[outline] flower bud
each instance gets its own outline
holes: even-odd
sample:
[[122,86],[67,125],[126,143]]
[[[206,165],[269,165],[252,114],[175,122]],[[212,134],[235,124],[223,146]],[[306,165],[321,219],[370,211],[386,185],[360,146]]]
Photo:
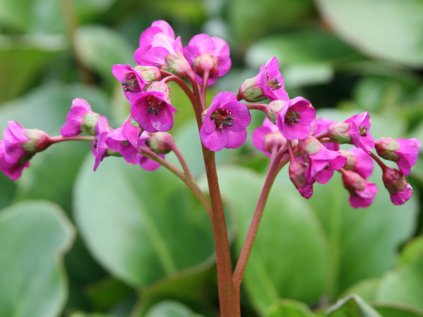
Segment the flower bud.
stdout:
[[30,153],[34,153],[42,151],[46,149],[51,143],[48,134],[43,131],[36,129],[25,129],[25,135],[29,138],[26,142],[22,144],[22,148],[27,152]]
[[311,197],[313,193],[313,188],[312,183],[308,182],[306,178],[305,173],[307,168],[306,164],[295,159],[291,159],[289,167],[289,176],[292,182],[303,197],[307,198],[307,199]]
[[241,85],[238,92],[237,97],[238,100],[244,100],[250,102],[256,102],[261,100],[265,98],[263,95],[263,91],[257,83],[257,77],[253,77],[244,81]]
[[194,74],[192,69],[190,65],[183,55],[181,54],[177,54],[179,55],[168,55],[166,58],[166,64],[165,69],[168,71],[183,77],[194,77]]
[[80,127],[81,132],[83,132],[89,135],[95,136],[93,135],[97,134],[95,132],[95,128],[99,118],[99,114],[92,112],[88,112],[83,118],[82,123]]
[[379,156],[388,160],[395,161],[395,163],[398,159],[398,156],[395,152],[400,149],[400,144],[395,139],[388,137],[385,137],[381,138],[375,142],[375,147],[377,152]]
[[160,154],[166,154],[172,151],[173,149],[174,140],[172,136],[168,133],[164,132],[157,132],[155,133],[151,133],[149,138],[146,142],[148,145],[155,153]]
[[388,191],[390,195],[391,200],[394,205],[401,205],[408,201],[412,194],[413,190],[411,186],[407,181],[403,174],[398,170],[391,168],[386,167],[383,171],[382,179],[385,187]]
[[350,199],[349,197],[350,205],[354,208],[364,208],[370,206],[373,202],[378,190],[376,185],[367,181],[361,176],[357,173],[350,171],[342,171],[342,177],[343,183],[345,187],[350,193]]
[[282,109],[284,107],[289,105],[289,103],[287,101],[283,100],[274,100],[268,104],[267,111],[267,117],[269,118],[272,123],[276,124],[278,114]]
[[161,78],[161,73],[159,68],[154,66],[135,66],[134,68],[136,72],[140,75],[143,80],[148,83],[151,83],[155,81],[159,81]]
[[209,73],[209,77],[214,77],[217,72],[217,66],[218,62],[216,58],[211,54],[202,54],[197,57],[194,61],[193,63],[194,71],[200,76],[204,76],[205,73]]
[[351,142],[351,138],[349,134],[350,125],[348,123],[342,122],[335,122],[329,126],[328,133],[328,137],[333,141],[341,144],[345,143],[349,143]]
[[168,100],[170,99],[170,90],[169,85],[162,81],[157,81],[155,82],[154,82],[149,86],[148,91],[158,91],[163,93]]

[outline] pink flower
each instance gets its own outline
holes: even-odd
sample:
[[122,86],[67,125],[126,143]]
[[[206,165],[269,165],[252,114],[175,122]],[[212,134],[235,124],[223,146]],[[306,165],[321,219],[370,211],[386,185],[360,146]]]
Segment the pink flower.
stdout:
[[135,94],[142,92],[146,86],[146,82],[142,78],[138,72],[133,68],[129,65],[117,64],[112,66],[112,72],[114,76],[122,85],[124,92],[125,96],[129,99]]
[[252,137],[252,141],[254,145],[259,151],[263,152],[266,156],[270,157],[273,149],[277,149],[282,147],[286,145],[286,140],[279,130],[280,129],[267,118],[265,118],[261,126],[254,130]]
[[[314,130],[312,135],[317,138],[321,137],[327,134],[329,126],[334,123],[334,121],[330,119],[318,118],[314,121]],[[330,150],[337,151],[339,150],[339,144],[332,142],[323,142],[324,146]]]
[[93,140],[91,148],[94,156],[95,156],[94,171],[97,169],[100,163],[107,154],[108,147],[106,142],[108,135],[112,130],[109,125],[106,117],[100,116],[96,124],[95,129],[95,137]]
[[229,92],[221,92],[215,96],[210,107],[207,112],[200,130],[200,137],[205,147],[212,151],[218,151],[224,148],[228,148],[230,149],[239,147],[245,142],[247,135],[247,128],[251,121],[251,116],[246,106],[238,101],[233,93]]
[[136,127],[131,124],[130,120],[126,120],[122,126],[108,133],[105,142],[109,150],[120,153],[124,159],[128,162],[132,164],[139,164],[140,156],[138,146],[138,142],[141,132],[140,128]]
[[61,135],[66,137],[75,136],[79,134],[83,131],[91,135],[95,134],[94,133],[94,129],[96,122],[98,118],[98,114],[94,113],[91,109],[90,105],[85,99],[79,98],[75,98],[72,102],[71,108],[67,115],[66,122],[63,126],[61,130]]
[[29,160],[24,160],[26,159],[15,161],[17,162],[10,162],[6,161],[5,157],[6,153],[6,146],[4,141],[0,139],[0,171],[11,179],[16,180],[21,177],[23,169],[29,167]]
[[385,167],[383,170],[382,179],[385,187],[388,191],[390,195],[391,200],[394,205],[401,205],[409,200],[413,192],[411,185],[407,181],[404,176],[399,170],[391,168]]
[[4,160],[10,164],[15,164],[23,159],[26,154],[26,150],[24,149],[24,145],[29,141],[29,137],[26,134],[25,130],[18,122],[14,121],[9,121],[6,129],[3,133],[5,151],[3,155]]
[[[139,163],[141,167],[142,168],[147,171],[153,171],[159,168],[160,164],[157,162],[143,155],[140,155],[140,158]],[[146,132],[144,131],[141,135],[138,141],[138,147],[141,148],[149,148],[148,144],[150,139],[150,135]],[[164,158],[164,154],[157,154],[161,157]]]
[[306,177],[307,165],[303,162],[301,158],[297,159],[292,156],[290,160],[289,171],[288,169],[290,179],[299,192],[304,198],[309,199],[313,194],[313,186],[314,180]]
[[374,165],[373,160],[369,155],[360,148],[355,147],[349,150],[340,150],[341,155],[347,159],[347,164],[343,167],[347,170],[350,170],[356,172],[362,177],[366,179],[370,177],[373,172]]
[[287,102],[287,103],[278,114],[276,123],[282,133],[288,140],[299,139],[305,139],[310,135],[316,111],[309,101],[301,97],[297,97]]
[[307,139],[300,141],[299,146],[300,153],[308,166],[305,175],[307,180],[314,180],[321,184],[327,183],[333,175],[334,171],[338,170],[344,166],[346,162],[346,158],[339,153],[338,152],[329,150],[316,139],[310,135]]
[[265,65],[261,66],[259,73],[254,77],[246,80],[240,87],[237,98],[241,101],[243,99],[250,102],[254,102],[266,98],[270,100],[289,100],[288,94],[285,90],[284,80],[279,70],[279,63],[277,57],[273,57],[267,61]]
[[374,141],[372,135],[370,134],[370,130],[371,122],[369,114],[366,112],[354,115],[346,120],[345,119],[345,123],[349,124],[348,134],[351,140],[351,143],[367,152],[371,150],[374,146]]
[[149,132],[167,131],[171,129],[174,123],[173,114],[176,110],[169,101],[167,96],[168,95],[161,91],[148,90],[150,91],[143,92],[139,94],[132,99],[131,114],[134,119],[138,122],[141,128]]
[[373,202],[376,195],[378,191],[377,186],[373,183],[366,181],[363,177],[356,173],[352,171],[342,171],[342,178],[345,188],[349,191],[350,195],[349,202],[350,200],[350,205],[354,208],[364,208],[370,206]]
[[417,163],[419,152],[421,145],[420,141],[416,138],[406,139],[394,139],[389,137],[385,137],[376,141],[376,150],[379,156],[392,161],[396,162],[401,173],[407,176],[411,173],[411,168]]
[[208,80],[208,85],[212,84],[220,77],[224,76],[229,70],[231,66],[230,51],[228,44],[223,39],[216,37],[211,37],[206,34],[198,34],[192,38],[184,49],[184,54],[188,61],[192,66],[197,76],[197,81],[201,84],[203,80],[203,76],[207,72],[209,77]]
[[183,48],[180,36],[176,38],[174,32],[171,26],[165,21],[161,20],[157,20],[140,35],[139,48],[135,51],[134,56],[135,61],[140,65],[155,66],[169,70],[169,71],[181,74],[187,74],[192,71],[188,63],[183,55]]

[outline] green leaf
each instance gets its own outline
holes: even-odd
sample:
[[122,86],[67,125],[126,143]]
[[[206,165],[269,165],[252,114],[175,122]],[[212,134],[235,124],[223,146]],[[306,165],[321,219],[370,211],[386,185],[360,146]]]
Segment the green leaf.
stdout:
[[0,174],[0,189],[1,187],[0,194],[0,209],[5,207],[11,203],[13,199],[16,190],[16,186],[15,182],[12,182],[11,180],[1,173]]
[[305,304],[297,302],[290,300],[281,300],[276,304],[270,307],[264,316],[267,317],[311,317],[315,316]]
[[0,102],[15,97],[24,91],[32,82],[37,75],[41,73],[46,65],[51,62],[51,59],[64,51],[66,45],[63,38],[59,36],[39,36],[32,36],[12,37],[0,36],[0,68],[3,74],[0,78]]
[[62,259],[63,254],[68,250],[73,240],[74,234],[73,228],[64,216],[62,211],[54,205],[46,202],[30,202],[14,205],[0,212],[0,268],[0,312],[0,316],[29,317],[51,317],[58,316],[67,296],[66,287],[66,281],[63,270]]
[[146,317],[166,317],[170,316],[175,317],[201,317],[201,316],[194,313],[189,309],[183,305],[177,302],[169,301],[164,301],[154,306],[151,310],[150,309],[146,315]]
[[336,1],[326,0],[317,0],[315,1],[323,16],[328,22],[334,30],[338,34],[347,41],[362,52],[382,59],[386,59],[416,67],[423,66],[423,14],[423,2],[420,0],[392,0],[378,1],[356,0],[340,0]]
[[384,304],[382,305],[375,305],[375,309],[384,317],[422,317],[423,313],[406,307],[402,307],[398,305],[397,306],[390,304]]
[[[291,298],[303,301],[307,303],[316,303],[324,288],[325,270],[325,242],[321,229],[314,214],[305,201],[296,193],[292,187],[282,186],[278,184],[273,189],[267,204],[247,268],[244,284],[252,302],[261,312],[265,312],[268,308],[280,298]],[[251,220],[252,214],[263,183],[263,177],[248,170],[232,167],[220,168],[220,175],[222,193],[233,213],[234,223],[238,233],[236,248],[239,253]]]
[[78,313],[74,313],[69,317],[111,317],[113,316],[99,313],[86,313],[76,312]]
[[213,242],[207,214],[199,208],[198,204],[178,180],[166,170],[160,169],[152,173],[142,171],[138,166],[130,166],[122,160],[111,158],[104,161],[96,173],[92,172],[93,160],[87,160],[80,172],[76,186],[75,203],[76,221],[89,248],[98,261],[116,276],[136,287],[146,287],[161,280],[198,265],[209,258],[213,252]]
[[103,78],[109,82],[116,82],[111,72],[112,66],[115,64],[126,64],[132,62],[133,48],[122,35],[111,29],[101,26],[86,26],[78,29],[76,36],[76,47],[77,53],[82,62],[88,67],[99,73]]
[[340,301],[335,305],[331,308],[328,311],[327,317],[383,317],[369,305],[363,301],[360,297],[356,296],[350,296]]

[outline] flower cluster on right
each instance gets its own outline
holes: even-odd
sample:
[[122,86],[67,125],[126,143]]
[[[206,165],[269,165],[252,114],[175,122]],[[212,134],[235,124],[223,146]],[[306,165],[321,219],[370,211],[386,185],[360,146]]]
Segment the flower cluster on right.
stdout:
[[[289,159],[289,177],[302,196],[309,198],[313,195],[313,183],[326,184],[336,172],[341,173],[344,186],[350,194],[350,203],[353,208],[367,207],[371,205],[378,191],[377,186],[369,180],[376,162],[382,170],[382,178],[385,187],[389,192],[392,203],[396,205],[404,204],[411,196],[413,191],[406,178],[417,161],[421,144],[417,138],[405,139],[397,139],[386,137],[374,140],[370,130],[371,126],[370,115],[366,112],[356,114],[342,122],[336,122],[328,119],[316,118],[316,111],[309,101],[301,97],[290,98],[284,88],[284,81],[279,69],[278,60],[274,57],[262,66],[258,75],[245,81],[240,87],[237,98],[252,103],[245,105],[251,109],[257,109],[265,112],[267,116],[262,125],[254,131],[252,138],[255,147],[269,157],[276,151],[285,151]],[[397,168],[392,168],[383,163],[382,158],[397,163]],[[352,148],[345,150],[340,148],[340,144],[351,144]],[[270,104],[258,104],[257,102],[268,98]]]

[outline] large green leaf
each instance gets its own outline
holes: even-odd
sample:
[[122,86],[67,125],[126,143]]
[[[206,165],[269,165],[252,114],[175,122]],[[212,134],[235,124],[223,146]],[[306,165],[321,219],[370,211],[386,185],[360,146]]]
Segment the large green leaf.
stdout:
[[18,317],[58,317],[67,295],[66,288],[66,281],[63,270],[62,259],[63,253],[68,250],[73,240],[74,233],[73,229],[59,208],[49,203],[43,202],[30,202],[15,205],[0,212],[0,315]]
[[339,301],[336,305],[335,305],[328,310],[327,317],[383,317],[381,315],[359,297],[357,296],[351,296]]
[[385,305],[375,305],[375,309],[384,317],[421,317],[423,316],[423,312],[408,308],[409,307],[403,307],[399,305],[387,304],[383,304]]
[[289,300],[281,300],[276,304],[270,307],[264,316],[267,317],[311,317],[315,316],[305,304]]
[[392,0],[378,1],[356,0],[317,0],[315,1],[324,17],[337,33],[351,44],[361,51],[370,55],[418,67],[423,65],[423,13],[423,1],[419,0]]
[[146,315],[146,317],[171,317],[169,316],[176,317],[201,317],[201,316],[194,313],[189,309],[183,305],[177,302],[169,301],[164,301],[154,306],[151,310],[150,309]]
[[12,37],[0,36],[0,67],[2,74],[0,77],[0,102],[14,97],[23,92],[29,86],[36,76],[42,72],[44,67],[50,62],[52,58],[64,51],[66,45],[63,38],[58,36],[42,36],[32,36]]
[[[324,289],[325,261],[325,242],[321,228],[313,212],[304,199],[300,198],[291,187],[276,185],[270,196],[261,222],[260,227],[247,268],[244,282],[252,302],[259,310],[263,312],[280,298],[292,298],[311,303],[315,303]],[[263,183],[263,177],[248,170],[233,167],[229,167],[220,170],[222,193],[234,215],[234,221],[239,237],[236,243],[236,248],[239,253],[247,232],[258,196]]]
[[130,166],[122,160],[110,158],[104,161],[96,173],[92,172],[92,160],[87,160],[81,171],[76,185],[75,208],[77,223],[92,253],[111,273],[136,287],[145,287],[165,278],[176,275],[181,271],[199,265],[213,254],[213,242],[207,213],[202,211],[189,192],[183,188],[182,183],[167,171],[162,169],[151,173],[142,171],[136,166]]

